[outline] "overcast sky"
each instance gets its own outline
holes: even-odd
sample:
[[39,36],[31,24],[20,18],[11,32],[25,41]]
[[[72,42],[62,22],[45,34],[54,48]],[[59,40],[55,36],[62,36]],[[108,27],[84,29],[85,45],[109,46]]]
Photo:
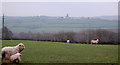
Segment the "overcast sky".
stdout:
[[5,15],[10,16],[38,16],[42,15],[51,16],[65,16],[68,12],[69,16],[74,17],[79,17],[83,16],[87,17],[100,16],[109,15],[107,16],[112,15],[117,15],[118,13],[117,14],[118,10],[118,6],[117,2],[5,2],[1,5],[3,6],[3,11]]

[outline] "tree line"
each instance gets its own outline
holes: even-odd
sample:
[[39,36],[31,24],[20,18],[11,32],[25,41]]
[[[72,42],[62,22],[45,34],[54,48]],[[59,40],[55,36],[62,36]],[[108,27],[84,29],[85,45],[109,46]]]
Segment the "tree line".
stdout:
[[[9,39],[10,39],[17,40],[27,40],[42,41],[46,41],[61,42],[67,42],[65,41],[70,40],[71,43],[77,43],[86,44],[90,44],[90,41],[93,39],[99,39],[99,43],[97,44],[118,44],[118,33],[110,31],[103,29],[98,29],[94,30],[91,29],[82,31],[78,32],[75,32],[71,31],[67,32],[63,31],[55,33],[36,33],[28,32],[24,33],[26,32],[17,33],[13,33],[12,36],[10,34],[9,35],[8,37],[9,37]],[[8,38],[6,38],[7,40]],[[10,37],[9,36],[10,36],[12,37]]]
[[91,29],[85,30],[78,32],[69,31],[69,32],[62,31],[55,33],[38,33],[26,32],[16,33],[12,33],[12,31],[11,31],[6,27],[5,26],[2,30],[2,39],[5,40],[27,40],[42,41],[46,41],[61,42],[67,42],[65,41],[70,40],[71,43],[79,43],[86,44],[90,44],[90,41],[93,39],[99,39],[99,44],[118,44],[118,32],[109,31],[106,29]]

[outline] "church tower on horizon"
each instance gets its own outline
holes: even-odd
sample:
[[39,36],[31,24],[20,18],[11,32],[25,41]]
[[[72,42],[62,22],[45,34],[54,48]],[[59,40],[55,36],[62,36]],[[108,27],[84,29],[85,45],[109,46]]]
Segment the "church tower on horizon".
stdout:
[[68,12],[65,17],[65,18],[69,18]]

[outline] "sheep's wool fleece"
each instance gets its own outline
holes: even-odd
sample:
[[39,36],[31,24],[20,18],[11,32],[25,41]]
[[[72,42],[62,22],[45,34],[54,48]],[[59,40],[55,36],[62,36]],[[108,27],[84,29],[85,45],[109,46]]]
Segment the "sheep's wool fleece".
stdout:
[[6,56],[7,60],[11,55],[17,54],[15,53],[19,53],[25,48],[23,44],[21,43],[16,46],[14,47],[6,47],[2,48],[1,53],[4,54],[4,53],[7,54],[7,58]]
[[17,53],[11,56],[10,57],[10,61],[14,61],[15,59],[19,59],[17,60],[21,61],[21,57],[20,59],[21,54],[19,53]]

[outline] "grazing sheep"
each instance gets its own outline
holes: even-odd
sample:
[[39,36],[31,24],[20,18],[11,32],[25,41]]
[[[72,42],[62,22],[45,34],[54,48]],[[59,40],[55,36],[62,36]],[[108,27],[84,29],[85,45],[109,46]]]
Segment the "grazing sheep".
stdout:
[[96,44],[100,41],[97,39],[95,40],[91,40],[91,44],[95,43]]
[[67,40],[67,43],[70,43],[70,40]]
[[[10,62],[16,63],[20,63],[21,61],[21,55],[23,54],[17,53],[13,55],[11,55],[9,61],[10,59]],[[15,61],[18,60],[18,62]]]
[[2,48],[1,53],[2,57],[1,61],[2,59],[2,62],[5,57],[5,63],[7,63],[7,62],[10,58],[10,56],[15,54],[18,53],[19,53],[24,50],[25,47],[24,44],[20,43],[16,46],[14,47],[6,47]]

